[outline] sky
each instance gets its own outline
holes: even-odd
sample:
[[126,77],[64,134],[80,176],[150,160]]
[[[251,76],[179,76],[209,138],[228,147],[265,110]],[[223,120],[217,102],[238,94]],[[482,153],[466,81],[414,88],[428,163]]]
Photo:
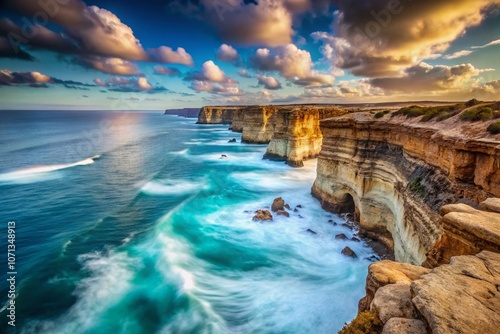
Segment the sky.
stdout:
[[482,100],[500,100],[500,0],[176,0],[166,1],[4,0],[0,6],[0,109],[99,110],[156,110],[213,105],[324,103],[367,103],[401,101],[460,101],[475,98]]

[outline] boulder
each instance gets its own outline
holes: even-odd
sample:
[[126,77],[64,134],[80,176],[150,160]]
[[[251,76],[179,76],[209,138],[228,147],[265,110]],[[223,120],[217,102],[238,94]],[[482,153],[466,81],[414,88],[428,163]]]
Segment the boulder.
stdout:
[[273,220],[272,214],[267,210],[258,210],[254,213],[256,213],[253,218],[254,221],[264,221]]
[[436,268],[411,284],[411,290],[415,307],[422,316],[429,326],[432,333],[460,333],[475,334],[498,333],[500,326],[500,254],[487,251],[483,251],[476,256],[471,255],[452,257],[450,263]]
[[356,237],[352,237],[351,240],[357,242],[361,242],[359,241],[361,240]]
[[409,284],[413,281],[430,272],[430,269],[424,268],[419,266],[387,260],[383,260],[381,261],[370,264],[366,281],[366,296],[361,299],[358,306],[358,311],[361,312],[369,309],[374,297],[376,291],[383,286],[400,282],[405,282]]
[[289,204],[285,204],[284,207],[285,208],[289,210],[291,209],[290,205]]
[[425,324],[420,320],[416,319],[394,318],[390,318],[383,328],[382,334],[427,334],[427,330]]
[[229,140],[228,143],[236,143],[237,142],[236,138],[233,138]]
[[390,318],[415,318],[417,315],[411,299],[410,284],[401,282],[401,283],[392,284],[381,287],[376,292],[372,303],[370,307],[370,311],[378,315],[381,321],[385,324]]
[[356,253],[347,246],[341,251],[341,255],[342,254],[349,257],[356,258],[357,258],[357,257]]
[[279,210],[284,210],[284,206],[285,204],[284,200],[280,197],[276,198],[275,198],[272,204],[271,209],[273,212],[277,212]]
[[347,238],[347,236],[345,234],[341,233],[342,234],[338,234],[335,236],[335,240],[336,239],[346,240]]
[[500,199],[498,198],[489,198],[486,200],[479,204],[481,205],[480,206],[481,210],[486,211],[495,212],[500,213]]
[[289,217],[289,213],[286,211],[282,210],[278,210],[276,213],[277,215],[281,215],[287,217]]

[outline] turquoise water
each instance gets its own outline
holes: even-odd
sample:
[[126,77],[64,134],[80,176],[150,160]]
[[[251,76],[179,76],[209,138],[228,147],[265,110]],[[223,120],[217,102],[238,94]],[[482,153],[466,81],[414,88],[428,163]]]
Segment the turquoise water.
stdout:
[[[228,144],[230,137],[240,139],[240,135],[227,131],[227,126],[193,124],[196,120],[154,114],[96,112],[0,112],[0,214],[5,230],[9,219],[16,222],[16,266],[17,270],[16,333],[334,333],[356,315],[358,301],[364,294],[364,282],[372,250],[361,243],[334,239],[335,234],[344,233],[350,237],[353,232],[341,225],[341,219],[322,210],[317,201],[310,196],[310,189],[315,177],[315,161],[307,162],[305,168],[293,169],[282,163],[262,160],[266,145]],[[272,223],[252,222],[253,211],[269,207],[276,196],[282,196],[293,208],[299,204],[303,207],[288,217],[277,216]],[[358,255],[358,259],[350,259],[339,253],[348,244]],[[2,306],[7,302],[7,285],[2,278],[0,295]],[[4,333],[9,330],[4,305],[1,316]],[[6,230],[0,242],[2,252],[6,247]],[[1,266],[8,267],[4,258]]]

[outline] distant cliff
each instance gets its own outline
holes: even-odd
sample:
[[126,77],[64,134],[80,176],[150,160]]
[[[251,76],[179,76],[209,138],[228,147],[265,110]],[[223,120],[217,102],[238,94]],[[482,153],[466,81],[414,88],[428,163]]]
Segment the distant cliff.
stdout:
[[199,114],[200,110],[200,108],[183,108],[181,109],[166,109],[164,113],[164,115],[177,115],[181,117],[192,118],[197,118]]
[[285,161],[290,165],[296,167],[302,166],[304,160],[315,158],[320,153],[322,138],[319,123],[320,119],[346,114],[347,110],[333,106],[318,106],[294,105],[290,106],[252,106],[230,107],[202,107],[198,119],[199,124],[230,124],[230,130],[242,133],[242,142],[246,143],[269,144],[264,158],[268,159]]
[[317,177],[312,189],[313,195],[318,198],[326,209],[336,212],[354,212],[358,219],[362,234],[380,240],[394,250],[397,261],[420,264],[426,259],[426,255],[442,235],[443,230],[439,213],[440,208],[444,205],[457,202],[478,203],[492,196],[500,196],[500,150],[499,141],[485,131],[487,126],[483,123],[461,123],[456,116],[442,122],[420,123],[413,119],[386,116],[380,120],[368,112],[351,114],[322,121],[323,145],[318,160]]

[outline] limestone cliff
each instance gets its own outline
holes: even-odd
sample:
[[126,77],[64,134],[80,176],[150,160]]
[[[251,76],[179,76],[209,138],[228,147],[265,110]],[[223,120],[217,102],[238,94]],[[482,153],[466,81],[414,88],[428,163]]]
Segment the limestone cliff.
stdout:
[[201,108],[198,117],[198,124],[231,124],[235,111],[240,109],[240,107],[232,107],[228,106],[224,107],[216,106],[206,106]]
[[431,270],[416,266],[388,261],[383,261],[371,264],[367,278],[367,295],[360,301],[358,317],[349,325],[345,327],[341,333],[352,333],[362,314],[368,311],[382,323],[383,329],[374,332],[391,333],[434,333],[438,334],[467,333],[473,334],[496,333],[500,327],[500,262],[500,254],[486,251],[475,255],[453,257],[450,263]]
[[200,108],[182,108],[180,109],[166,109],[164,113],[164,115],[176,115],[180,117],[191,118],[197,118],[199,114],[200,110]]
[[297,167],[303,166],[303,161],[309,159],[317,157],[321,149],[322,137],[319,125],[319,110],[302,107],[293,107],[288,109],[281,109],[280,112],[274,115],[274,130],[264,158],[274,160],[285,160],[290,166]]
[[460,202],[478,203],[491,196],[500,196],[500,151],[499,142],[493,138],[472,138],[455,125],[453,119],[440,123],[422,125],[417,122],[398,117],[382,120],[375,119],[370,113],[356,113],[322,121],[323,147],[318,159],[317,176],[311,193],[320,200],[326,209],[336,212],[354,211],[359,221],[361,233],[381,241],[394,249],[396,260],[404,262],[420,264],[426,259],[426,254],[440,237],[442,232],[439,211],[442,205]]

